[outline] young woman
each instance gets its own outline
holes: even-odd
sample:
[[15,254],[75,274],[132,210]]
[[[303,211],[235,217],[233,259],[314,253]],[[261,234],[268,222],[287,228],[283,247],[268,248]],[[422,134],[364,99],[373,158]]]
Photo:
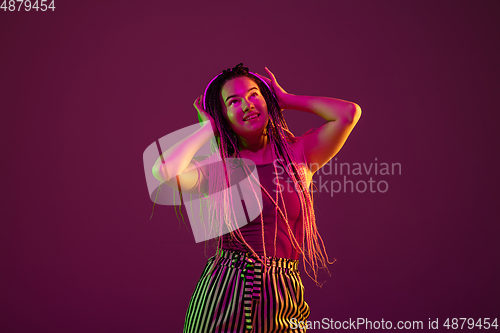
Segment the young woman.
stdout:
[[[210,82],[204,94],[195,100],[194,105],[203,124],[200,129],[165,152],[152,170],[156,178],[185,193],[199,193],[210,200],[209,225],[231,230],[218,236],[216,255],[210,258],[195,289],[186,314],[184,332],[276,332],[305,331],[305,329],[296,330],[299,322],[304,322],[309,316],[309,307],[304,300],[303,287],[298,269],[298,258],[302,255],[307,274],[317,283],[318,268],[325,268],[328,261],[321,238],[317,230],[310,187],[313,174],[331,159],[341,148],[362,114],[360,107],[354,103],[332,98],[295,95],[287,93],[278,83],[275,76],[266,68],[269,78],[251,72],[240,64],[233,68],[223,71]],[[240,228],[235,221],[234,209],[237,196],[231,186],[235,168],[243,169],[246,176],[258,184],[262,202],[259,216]],[[296,137],[289,131],[283,116],[283,109],[293,109],[316,114],[326,121],[321,127],[310,130],[300,137]],[[212,153],[204,162],[194,154],[209,140],[214,137]],[[241,163],[231,163],[236,159],[251,161],[259,177],[252,177],[252,168]],[[244,193],[256,193],[254,189],[245,188]]]

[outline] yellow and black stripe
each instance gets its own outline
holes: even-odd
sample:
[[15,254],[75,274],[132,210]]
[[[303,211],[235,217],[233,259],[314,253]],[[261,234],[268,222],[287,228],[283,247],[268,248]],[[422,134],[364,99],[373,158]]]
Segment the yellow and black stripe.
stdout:
[[304,300],[304,290],[298,269],[298,261],[284,258],[267,258],[266,264],[267,268],[264,272],[261,262],[243,252],[226,250],[222,250],[221,257],[215,268],[211,271],[215,257],[209,259],[190,301],[185,320],[184,333],[238,333],[305,332],[305,329],[292,329],[294,322],[305,322],[310,313],[309,306]]

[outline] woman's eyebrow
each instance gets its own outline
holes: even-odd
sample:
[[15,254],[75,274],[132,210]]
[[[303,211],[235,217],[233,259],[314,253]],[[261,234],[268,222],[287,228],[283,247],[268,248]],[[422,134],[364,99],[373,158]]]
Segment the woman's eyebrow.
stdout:
[[[233,97],[237,97],[237,95],[230,95],[232,96],[228,96],[225,100],[226,103],[227,101],[227,100]],[[247,93],[252,90],[255,89],[257,90],[259,88],[255,87],[250,88],[247,92]]]

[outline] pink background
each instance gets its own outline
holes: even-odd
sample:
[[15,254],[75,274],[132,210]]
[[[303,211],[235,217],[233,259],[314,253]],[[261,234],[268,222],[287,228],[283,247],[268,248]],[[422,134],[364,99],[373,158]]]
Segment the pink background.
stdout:
[[[364,318],[371,320],[422,320],[426,326],[429,319],[499,317],[499,198],[498,109],[499,72],[500,3],[496,1],[185,1],[91,1],[74,2],[58,0],[55,12],[0,12],[0,94],[2,158],[2,198],[0,244],[0,332],[180,332],[188,302],[205,263],[204,244],[195,244],[190,230],[177,220],[173,206],[157,206],[150,220],[153,205],[148,196],[142,162],[143,150],[158,138],[198,121],[193,103],[214,75],[241,62],[260,74],[268,65],[288,93],[329,96],[356,102],[362,107],[363,116],[337,157],[337,163],[401,163],[402,175],[372,176],[389,184],[387,193],[321,193],[316,197],[318,225],[331,257],[338,260],[321,290],[303,273],[307,301],[311,308],[310,320]],[[287,111],[286,118],[296,136],[323,123],[319,117],[297,111]],[[350,180],[368,180],[370,176],[351,176]]]

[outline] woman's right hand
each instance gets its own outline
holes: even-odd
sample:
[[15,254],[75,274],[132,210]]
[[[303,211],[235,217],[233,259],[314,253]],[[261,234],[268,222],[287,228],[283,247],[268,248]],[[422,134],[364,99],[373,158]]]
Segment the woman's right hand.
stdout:
[[201,95],[195,100],[194,104],[193,104],[198,113],[198,119],[200,123],[202,122],[209,121],[214,132],[214,135],[217,136],[219,135],[214,119],[204,110],[203,105],[203,95]]

